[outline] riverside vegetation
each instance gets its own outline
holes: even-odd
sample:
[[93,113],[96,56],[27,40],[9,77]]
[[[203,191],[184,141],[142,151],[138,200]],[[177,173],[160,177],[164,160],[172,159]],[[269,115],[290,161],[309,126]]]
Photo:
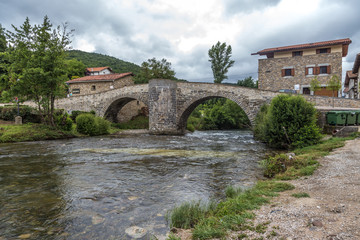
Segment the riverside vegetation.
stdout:
[[[261,162],[264,172],[264,176],[271,179],[259,182],[252,188],[245,190],[230,186],[225,189],[226,197],[218,203],[212,202],[207,204],[199,202],[185,202],[168,213],[168,220],[172,229],[168,239],[180,239],[185,229],[191,229],[191,233],[186,233],[194,239],[208,239],[229,237],[239,239],[243,239],[248,237],[245,231],[251,231],[264,234],[268,224],[254,225],[253,220],[255,216],[251,211],[269,202],[272,197],[277,196],[278,192],[294,189],[292,185],[283,181],[311,175],[319,165],[317,159],[327,155],[335,148],[343,147],[346,140],[354,139],[356,135],[346,138],[338,138],[334,137],[326,140],[321,140],[320,130],[315,123],[316,117],[314,107],[300,96],[281,95],[275,98],[269,106],[264,106],[258,115],[256,121],[255,136],[271,146],[286,149],[291,149],[294,154],[279,154],[275,156],[269,157]],[[297,198],[309,197],[308,193],[303,192],[292,195]],[[269,239],[277,235],[277,229],[274,228],[266,238]]]

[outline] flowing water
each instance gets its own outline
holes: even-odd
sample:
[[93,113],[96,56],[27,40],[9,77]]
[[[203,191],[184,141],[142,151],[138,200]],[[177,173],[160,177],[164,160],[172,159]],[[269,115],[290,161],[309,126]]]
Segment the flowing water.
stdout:
[[254,140],[250,131],[208,131],[204,132],[196,132],[182,136],[158,136],[146,135],[107,137],[99,137],[52,141],[0,144],[0,240],[19,238],[27,239],[126,239],[125,229],[134,226],[138,226],[161,238],[169,229],[165,216],[169,209],[185,201],[198,200],[220,199],[224,197],[224,188],[229,185],[239,185],[245,188],[252,185],[261,175],[258,163],[269,150],[262,144]]

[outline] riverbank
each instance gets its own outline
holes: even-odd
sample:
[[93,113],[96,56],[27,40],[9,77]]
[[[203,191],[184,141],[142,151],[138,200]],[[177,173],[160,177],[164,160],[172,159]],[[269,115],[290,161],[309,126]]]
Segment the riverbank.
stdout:
[[[276,179],[295,179],[298,174],[305,173],[295,180],[281,181],[295,186],[294,190],[286,191],[271,200],[270,204],[264,205],[258,210],[252,211],[254,218],[227,232],[227,239],[359,239],[359,216],[360,203],[355,201],[360,198],[360,190],[356,189],[360,179],[360,161],[358,161],[360,139],[347,141],[345,146],[329,153],[333,148],[344,146],[344,139],[332,138],[317,145],[295,151],[297,159],[310,159],[314,164],[296,171],[292,168],[284,173],[277,175]],[[177,239],[191,239],[194,231],[174,229]],[[313,171],[320,163],[320,168],[311,176]],[[232,200],[227,199],[222,205]]]
[[[344,147],[336,149],[329,155],[319,159],[320,166],[318,170],[311,176],[289,181],[288,182],[295,186],[294,190],[288,191],[280,194],[280,196],[273,199],[272,204],[266,205],[255,211],[256,217],[253,223],[258,224],[266,222],[270,222],[266,231],[262,234],[254,232],[246,232],[251,240],[269,234],[275,228],[278,235],[271,239],[307,239],[311,240],[322,239],[360,239],[360,190],[359,186],[360,180],[360,138],[356,139],[347,141]],[[296,198],[291,195],[301,192],[308,193],[310,197],[300,198]]]

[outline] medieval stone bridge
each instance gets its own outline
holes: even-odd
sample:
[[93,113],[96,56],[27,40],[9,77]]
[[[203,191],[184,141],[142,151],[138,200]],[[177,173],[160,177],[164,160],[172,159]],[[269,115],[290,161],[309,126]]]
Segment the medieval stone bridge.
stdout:
[[[89,111],[94,110],[97,115],[113,120],[122,107],[131,101],[136,100],[143,102],[149,109],[149,131],[153,134],[184,134],[187,120],[192,111],[200,104],[212,98],[223,97],[231,100],[235,102],[244,110],[252,124],[254,124],[255,117],[261,106],[265,103],[270,103],[271,99],[280,93],[230,85],[205,83],[196,83],[180,82],[169,80],[155,79],[146,84],[129,86],[96,94],[79,96],[56,100],[56,107],[70,111],[78,110],[83,111]],[[332,106],[332,98],[327,97],[311,96],[304,95],[308,101],[313,102],[316,107],[327,107]],[[360,101],[358,100],[335,98],[335,107],[350,108],[360,108]]]

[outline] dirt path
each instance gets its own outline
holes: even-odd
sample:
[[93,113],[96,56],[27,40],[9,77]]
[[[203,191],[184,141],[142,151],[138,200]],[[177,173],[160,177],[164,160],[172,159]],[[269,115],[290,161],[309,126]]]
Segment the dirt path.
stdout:
[[[255,224],[270,222],[267,229],[266,233],[260,234],[252,232],[248,232],[249,239],[261,237],[265,239],[285,239],[290,240],[299,239],[303,240],[329,239],[329,240],[346,239],[356,240],[360,239],[360,139],[347,141],[345,146],[336,150],[329,155],[320,160],[321,167],[312,176],[298,180],[290,181],[296,187],[294,190],[285,192],[278,197],[272,200],[272,204],[264,206],[260,209],[255,211],[256,215]],[[290,194],[304,192],[309,194],[311,198],[295,198]]]

